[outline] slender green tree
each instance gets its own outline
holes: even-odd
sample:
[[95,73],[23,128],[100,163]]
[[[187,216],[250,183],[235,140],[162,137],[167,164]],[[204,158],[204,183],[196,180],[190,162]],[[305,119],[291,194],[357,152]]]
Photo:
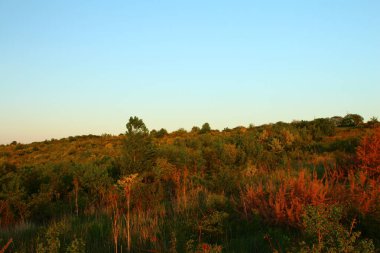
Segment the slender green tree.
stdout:
[[149,131],[142,120],[135,116],[136,117],[130,117],[129,121],[126,125],[127,129],[126,136],[124,143],[124,147],[122,157],[122,175],[128,175],[134,173],[141,173],[149,170],[153,167],[155,159],[155,148],[151,136],[149,135]]

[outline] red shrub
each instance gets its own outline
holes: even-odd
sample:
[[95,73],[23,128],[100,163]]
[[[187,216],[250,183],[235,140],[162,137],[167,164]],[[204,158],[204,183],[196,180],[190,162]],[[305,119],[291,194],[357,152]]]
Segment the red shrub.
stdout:
[[318,179],[315,174],[312,176],[306,175],[305,171],[301,170],[297,178],[289,178],[285,179],[280,183],[279,187],[275,187],[271,181],[264,185],[260,183],[254,187],[252,186],[247,187],[246,191],[242,195],[242,199],[246,212],[257,210],[263,218],[270,222],[289,225],[295,227],[300,227],[302,224],[301,219],[303,212],[303,208],[308,205],[320,205],[332,201],[327,199],[331,186],[327,180]]
[[367,135],[363,137],[357,149],[356,153],[359,164],[359,168],[365,171],[367,171],[369,176],[374,177],[380,177],[380,128],[376,128],[378,129],[374,129],[373,133]]
[[351,202],[356,209],[363,215],[372,215],[376,217],[380,215],[380,138],[380,128],[376,128],[370,133],[363,137],[358,147],[356,152],[358,163],[358,171],[350,170],[348,175],[349,189],[349,194]]
[[380,182],[379,178],[374,178],[369,176],[369,171],[360,171],[356,174],[351,170],[348,177],[349,183],[350,197],[351,201],[354,206],[361,214],[366,215],[370,214],[375,217],[380,215],[380,209],[379,211],[380,203]]

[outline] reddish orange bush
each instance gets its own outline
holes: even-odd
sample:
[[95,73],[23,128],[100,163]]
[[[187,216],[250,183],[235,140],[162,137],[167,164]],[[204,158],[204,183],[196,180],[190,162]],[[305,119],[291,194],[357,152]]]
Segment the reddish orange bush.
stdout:
[[350,199],[355,208],[363,215],[372,215],[375,217],[380,217],[380,181],[379,177],[375,178],[369,176],[369,171],[360,171],[356,174],[352,171],[350,171],[348,178],[349,181]]
[[303,212],[303,208],[307,205],[321,205],[331,201],[327,197],[332,186],[327,180],[319,179],[315,175],[311,176],[306,174],[303,169],[296,178],[289,178],[285,179],[280,183],[279,187],[275,187],[271,181],[270,181],[264,185],[260,183],[256,186],[248,186],[242,196],[242,200],[246,214],[251,211],[257,211],[265,219],[270,222],[281,224],[285,224],[294,227],[300,227],[302,224],[301,219]]
[[376,177],[380,176],[380,128],[376,128],[373,132],[364,136],[359,145],[356,153],[359,164],[359,168],[363,170],[368,172],[368,175],[372,177]]
[[348,175],[349,189],[349,196],[352,203],[357,210],[363,215],[372,215],[376,217],[380,215],[380,138],[380,128],[376,128],[370,133],[363,137],[356,151],[358,163],[358,171],[350,170]]
[[0,227],[5,227],[14,223],[15,222],[13,213],[9,204],[8,201],[4,200],[0,200]]

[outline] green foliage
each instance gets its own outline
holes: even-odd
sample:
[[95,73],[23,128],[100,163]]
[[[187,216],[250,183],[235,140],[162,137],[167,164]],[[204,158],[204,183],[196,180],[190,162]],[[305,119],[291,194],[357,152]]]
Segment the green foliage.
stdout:
[[60,252],[61,245],[61,241],[60,236],[64,233],[67,228],[63,222],[58,222],[60,223],[52,223],[47,229],[45,233],[42,237],[37,237],[36,253],[56,253]]
[[122,175],[126,175],[134,173],[140,173],[144,171],[149,171],[152,167],[154,163],[155,157],[155,147],[151,138],[148,134],[148,130],[142,120],[136,117],[131,117],[127,125],[127,129],[126,138],[124,144],[122,160]]
[[191,133],[199,133],[201,129],[197,126],[193,126],[191,130]]
[[[318,141],[322,140],[323,137],[328,136],[333,136],[336,132],[336,121],[332,119],[326,118],[319,118],[317,119],[313,119],[315,120],[309,122],[305,121],[302,121],[293,123],[293,125],[297,127],[300,131],[301,136],[302,135],[309,135],[309,138],[310,136],[312,140]],[[304,138],[307,137],[308,136],[304,136]]]
[[20,173],[18,173],[16,167],[7,163],[0,164],[0,226],[7,226],[13,223],[17,220],[25,221],[27,214],[27,207],[25,202],[26,196],[25,190],[23,186],[22,178]]
[[227,218],[228,219],[229,215],[228,213],[221,211],[213,211],[213,212],[203,217],[199,225],[199,228],[204,235],[211,237],[217,237],[222,236],[225,232],[225,227]]
[[351,224],[351,228],[347,229],[341,222],[342,218],[342,208],[336,206],[330,207],[316,206],[318,207],[308,206],[305,214],[303,218],[304,222],[305,230],[307,241],[303,241],[300,245],[299,251],[302,252],[367,252],[376,252],[372,240],[360,239],[361,232],[354,232],[353,230],[356,219]]
[[210,127],[209,123],[204,123],[199,131],[200,134],[204,134],[209,132],[211,131],[211,127]]
[[363,117],[357,114],[347,114],[343,119],[340,126],[345,127],[356,127],[363,123]]
[[334,135],[336,130],[334,122],[330,119],[320,118],[319,119],[315,119],[313,122],[313,131],[317,132],[315,134],[316,136],[320,135],[325,136],[325,135],[329,136],[333,136]]
[[153,129],[150,133],[151,136],[155,138],[163,138],[163,137],[168,135],[168,133],[166,129],[162,128],[158,131],[154,130]]
[[129,122],[126,124],[127,130],[127,134],[132,135],[145,135],[149,133],[149,132],[142,119],[137,118],[139,117],[134,116],[129,118]]
[[81,240],[79,237],[79,239],[75,237],[74,239],[68,247],[66,251],[66,253],[84,253],[85,251],[85,243],[82,238]]
[[378,127],[380,126],[380,122],[379,122],[378,118],[373,116],[367,123],[368,126],[372,128]]

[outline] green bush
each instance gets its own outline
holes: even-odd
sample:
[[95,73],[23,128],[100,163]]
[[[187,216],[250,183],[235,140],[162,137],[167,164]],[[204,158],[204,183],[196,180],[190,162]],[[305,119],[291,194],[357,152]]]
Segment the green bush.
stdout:
[[375,248],[373,242],[370,240],[360,238],[361,232],[353,231],[356,220],[353,220],[349,229],[348,229],[341,223],[342,219],[342,208],[337,206],[326,207],[322,206],[308,206],[305,211],[303,218],[305,236],[306,240],[301,242],[298,249],[292,249],[298,252],[310,253],[325,252],[357,252],[370,253],[375,252]]

